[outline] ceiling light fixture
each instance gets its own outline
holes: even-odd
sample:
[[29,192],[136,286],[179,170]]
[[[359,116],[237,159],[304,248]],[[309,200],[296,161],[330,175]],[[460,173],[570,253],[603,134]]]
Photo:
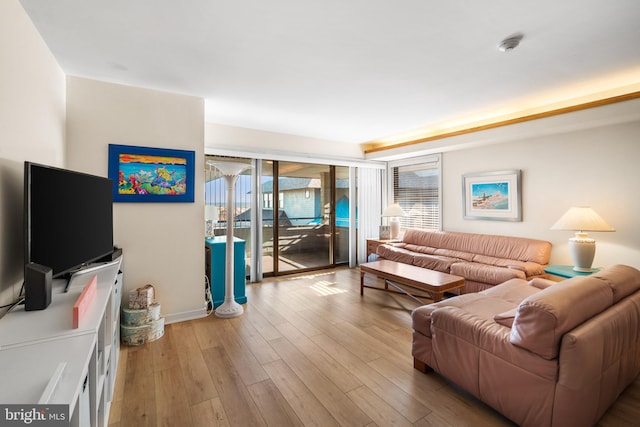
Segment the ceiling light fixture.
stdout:
[[500,42],[498,46],[498,50],[502,52],[509,52],[516,48],[517,47],[524,36],[521,34],[517,34],[507,38]]

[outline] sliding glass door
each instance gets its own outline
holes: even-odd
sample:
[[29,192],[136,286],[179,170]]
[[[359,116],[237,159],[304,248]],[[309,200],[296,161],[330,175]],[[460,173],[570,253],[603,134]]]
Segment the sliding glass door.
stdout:
[[[349,167],[339,167],[328,165],[286,161],[256,160],[253,168],[240,177],[237,184],[236,205],[231,211],[226,207],[225,196],[226,192],[221,177],[208,168],[205,193],[207,224],[210,234],[221,234],[229,217],[234,223],[234,234],[247,242],[247,264],[260,271],[260,275],[279,275],[328,267],[349,262]],[[207,160],[251,162],[249,159],[243,159],[207,156]],[[251,187],[251,173],[258,182],[255,192]],[[252,241],[258,250],[250,252]]]
[[[332,213],[331,192],[332,186],[330,166],[303,163],[285,162],[276,162],[277,178],[272,189],[274,208],[278,210],[276,234],[277,238],[278,259],[275,274],[330,266],[332,262],[331,250],[332,246]],[[263,195],[269,194],[263,187]]]

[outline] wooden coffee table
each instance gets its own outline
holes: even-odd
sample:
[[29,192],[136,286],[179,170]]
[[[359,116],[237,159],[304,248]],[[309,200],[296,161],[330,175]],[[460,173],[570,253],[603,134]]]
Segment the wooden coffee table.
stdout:
[[[448,292],[456,289],[464,289],[465,282],[463,277],[453,275],[398,262],[387,260],[381,260],[367,263],[360,265],[361,274],[360,289],[361,297],[365,287],[384,291],[404,294],[422,303],[419,298],[430,298],[435,302],[442,300],[444,292]],[[364,284],[364,277],[366,273],[374,275],[385,280],[385,284],[384,288]],[[421,295],[415,295],[400,287],[405,286],[423,291],[429,294],[429,296]],[[389,285],[394,288],[389,290]]]

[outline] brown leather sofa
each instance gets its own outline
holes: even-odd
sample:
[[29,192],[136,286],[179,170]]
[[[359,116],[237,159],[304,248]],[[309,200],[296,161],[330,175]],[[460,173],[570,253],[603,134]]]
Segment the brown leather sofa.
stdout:
[[376,252],[379,258],[418,266],[433,270],[465,277],[466,292],[477,292],[491,287],[513,278],[519,278],[529,280],[536,277],[546,277],[544,269],[548,264],[551,251],[551,242],[525,238],[495,235],[413,229],[406,229],[401,242],[379,245]]
[[513,279],[482,292],[462,295],[415,309],[412,314],[414,367],[425,372],[435,370],[518,424],[524,426],[584,427],[594,425],[622,392],[640,374],[640,271],[632,267],[616,265],[589,276],[577,277],[556,283],[543,279],[524,280]]

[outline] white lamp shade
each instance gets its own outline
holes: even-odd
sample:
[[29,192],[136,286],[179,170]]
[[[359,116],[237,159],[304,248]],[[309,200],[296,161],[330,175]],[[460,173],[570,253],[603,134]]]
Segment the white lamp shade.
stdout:
[[387,206],[383,211],[383,215],[381,216],[388,217],[397,217],[404,216],[406,215],[404,211],[400,206],[400,205],[396,203],[397,204],[392,204]]
[[210,221],[217,222],[219,218],[218,217],[218,206],[212,205],[205,205],[205,219],[206,221]]
[[615,229],[611,226],[590,207],[571,207],[550,229],[555,230],[592,231],[605,232],[615,231]]

